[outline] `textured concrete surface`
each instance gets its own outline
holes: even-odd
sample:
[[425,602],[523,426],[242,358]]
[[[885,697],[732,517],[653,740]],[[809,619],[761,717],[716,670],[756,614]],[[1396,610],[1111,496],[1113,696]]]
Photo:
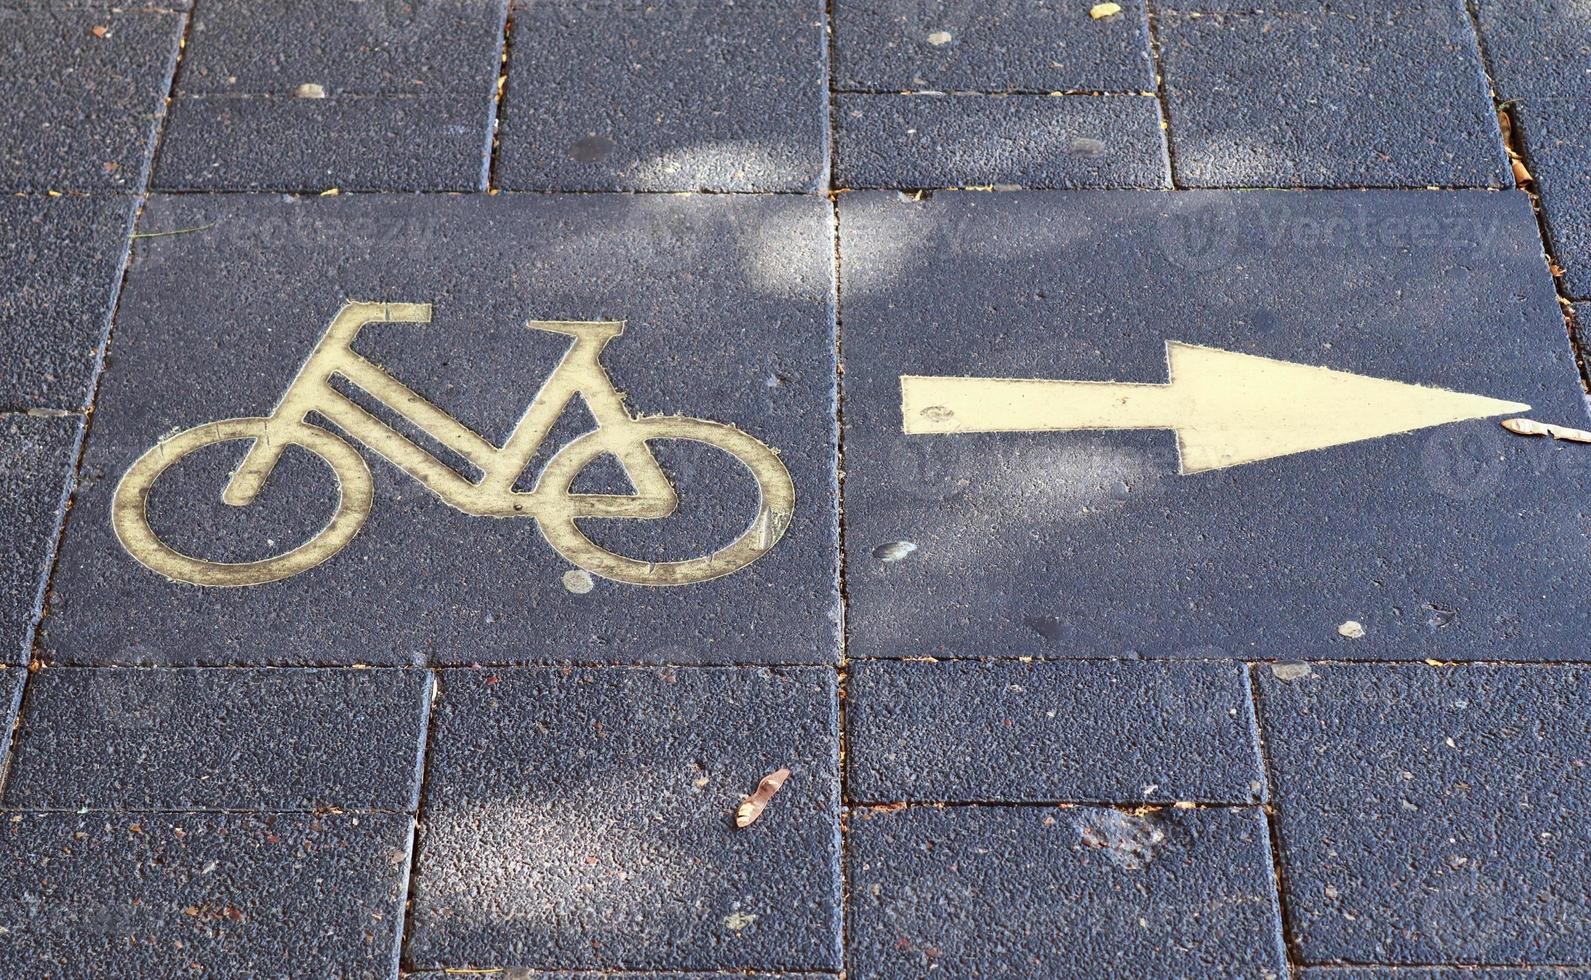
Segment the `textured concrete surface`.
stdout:
[[1259,765],[1246,669],[1238,664],[1097,662],[1014,664],[853,662],[847,684],[847,794],[851,801],[874,803],[901,801],[999,802],[1142,801],[1255,802],[1263,797],[1264,777]]
[[149,977],[182,975],[391,977],[396,970],[411,822],[409,817],[365,814],[132,814],[12,813],[0,825],[0,918],[8,927],[0,947],[0,971],[9,976],[47,978]]
[[858,191],[840,201],[844,346],[848,622],[850,656],[1110,656],[1374,659],[1577,659],[1590,623],[1579,597],[1591,572],[1587,525],[1577,515],[1591,485],[1590,458],[1559,443],[1517,439],[1489,419],[1461,423],[1192,475],[1179,475],[1174,437],[1167,430],[903,435],[900,408],[901,374],[1167,383],[1167,339],[1529,403],[1535,416],[1583,426],[1586,414],[1529,201],[1522,193],[937,193],[925,201]]
[[135,201],[131,196],[53,197],[41,196],[0,196],[0,411],[35,409],[81,410],[85,408],[121,279]]
[[[836,692],[833,672],[822,670],[544,668],[447,671],[429,751],[429,777],[420,830],[407,958],[418,968],[504,966],[566,969],[837,970],[840,902]],[[734,827],[735,808],[763,776],[784,767],[792,774],[758,821],[741,830]]]
[[0,128],[0,190],[141,190],[177,57],[184,21],[180,14],[156,11],[114,11],[106,3],[95,9],[52,8],[29,5],[24,9],[0,8],[0,105],[7,106],[6,125]]
[[1327,186],[1331,187],[1512,186],[1472,24],[1459,4],[1429,0],[1404,8],[1358,14],[1192,16],[1167,11],[1160,18],[1158,32],[1176,174],[1183,187]]
[[1363,966],[1359,967],[1307,967],[1295,974],[1303,980],[1559,980],[1563,978],[1580,978],[1591,975],[1591,970],[1571,967],[1477,967],[1461,966],[1417,968],[1382,966]]
[[2,666],[0,670],[0,727],[0,753],[10,757],[12,739],[15,729],[22,691],[26,682],[27,674],[25,669],[17,666]]
[[[823,199],[734,197],[354,196],[300,200],[191,196],[153,198],[145,208],[142,230],[208,229],[144,240],[125,289],[87,453],[85,486],[77,496],[45,632],[47,657],[70,663],[126,663],[154,648],[166,663],[377,664],[507,662],[834,662],[838,654],[831,205]],[[651,588],[595,579],[589,590],[571,591],[564,574],[575,571],[528,521],[467,517],[370,452],[375,497],[368,522],[347,547],[325,563],[278,583],[214,590],[168,581],[130,558],[113,535],[108,509],[117,481],[162,435],[213,420],[268,414],[339,307],[351,297],[434,303],[433,323],[376,325],[362,332],[355,349],[499,446],[569,346],[565,338],[526,329],[528,319],[628,319],[600,358],[633,414],[683,414],[740,426],[781,453],[797,490],[791,527],[764,558],[733,574],[688,586]],[[230,509],[218,495],[236,459],[233,447],[217,447],[178,463],[156,483],[149,505],[151,525],[181,551],[224,562],[277,554],[318,532],[337,506],[337,484],[309,452],[293,449],[254,506]],[[755,480],[731,455],[698,443],[653,443],[682,500],[666,521],[589,521],[588,533],[606,548],[642,559],[683,559],[711,553],[750,528],[760,506]],[[593,425],[578,401],[530,467],[537,474],[552,450]],[[630,490],[618,467],[597,465],[582,490]]]
[[1070,91],[1136,92],[1153,90],[1155,83],[1143,4],[1132,0],[1121,4],[1121,15],[1099,20],[1089,16],[1091,4],[1043,0],[999,0],[970,4],[961,0],[920,0],[903,3],[877,3],[870,0],[835,0],[833,15],[835,42],[835,87],[841,90],[882,92],[924,90],[1002,92],[1013,91],[1051,92]]
[[1004,184],[1041,188],[1170,187],[1170,176],[1158,102],[1151,97],[842,95],[836,99],[836,186],[852,188],[920,188]]
[[1564,270],[1563,286],[1573,298],[1591,298],[1591,183],[1586,180],[1591,161],[1591,98],[1576,100],[1524,100],[1512,108],[1536,186],[1555,257]]
[[1527,4],[1505,0],[1476,0],[1475,5],[1491,76],[1499,99],[1583,98],[1591,81],[1591,62],[1586,54],[1591,47],[1591,12],[1582,0],[1530,0]]
[[62,668],[37,671],[30,684],[26,716],[5,787],[6,806],[27,809],[311,809],[320,808],[414,810],[417,801],[421,747],[429,705],[429,674],[410,670],[133,669]]
[[78,445],[81,421],[73,417],[45,418],[26,415],[0,414],[0,511],[6,515],[0,530],[0,642],[3,646],[3,663],[24,664],[30,659],[34,624],[38,615],[45,581],[55,550],[59,528]]
[[1582,668],[1539,666],[1316,665],[1303,675],[1256,670],[1265,749],[1271,766],[1279,824],[1281,866],[1291,931],[1305,962],[1434,963],[1586,963],[1591,945],[1591,900],[1583,886],[1591,867],[1583,839],[1586,734],[1591,730],[1590,675]]
[[582,191],[613,190],[816,191],[828,168],[825,13],[819,1],[736,4],[727,0],[702,0],[681,5],[525,3],[514,11],[510,71],[503,116],[497,182],[507,189]]
[[916,807],[894,811],[857,810],[848,815],[850,905],[848,975],[863,977],[920,977],[930,972],[957,977],[1055,977],[1109,963],[1112,974],[1150,976],[1265,976],[1285,972],[1265,819],[1258,810],[1157,811],[1139,816],[1117,809],[961,807],[946,809]]

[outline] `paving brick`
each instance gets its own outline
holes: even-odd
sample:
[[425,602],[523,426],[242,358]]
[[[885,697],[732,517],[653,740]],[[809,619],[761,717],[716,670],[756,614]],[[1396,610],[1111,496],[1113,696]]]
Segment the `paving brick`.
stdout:
[[1242,665],[1202,663],[1157,664],[1114,662],[1010,664],[956,662],[924,663],[857,663],[850,666],[847,689],[847,792],[851,800],[870,802],[917,801],[984,802],[1156,801],[1255,802],[1261,798],[1264,781],[1257,754],[1246,672]]
[[50,9],[31,7],[26,10],[0,9],[0,103],[8,107],[7,124],[0,132],[0,190],[62,190],[143,189],[153,143],[176,61],[184,17],[171,12]]
[[739,3],[728,0],[697,0],[682,4],[628,4],[528,3],[516,9],[496,179],[505,189],[620,190],[813,191],[821,185],[828,162],[825,22],[822,4],[815,0]]
[[1307,967],[1298,972],[1302,980],[1555,980],[1585,977],[1590,971],[1580,969],[1531,966],[1515,968],[1482,968],[1465,966],[1427,967],[1358,966],[1354,967]]
[[834,0],[836,86],[842,89],[868,91],[931,90],[954,91],[1094,91],[1127,92],[1154,91],[1155,82],[1143,5],[1135,0],[1124,3],[1121,16],[1097,20],[1089,15],[1091,5],[1049,0],[998,0],[980,3],[969,0],[909,0],[903,3],[877,3],[870,0]]
[[1110,963],[1113,974],[1149,976],[1277,976],[1285,974],[1265,819],[1257,810],[1161,811],[1141,816],[1110,809],[962,807],[850,812],[848,828],[850,975],[862,977],[919,977],[931,970],[948,977],[1051,977],[1073,973],[1080,965]]
[[[47,657],[78,664],[138,662],[156,650],[166,664],[378,664],[506,662],[835,662],[838,626],[832,215],[826,199],[794,196],[349,196],[300,199],[185,195],[150,199],[142,230],[206,229],[143,240],[121,299],[111,365],[103,376],[86,462],[87,484],[76,500],[47,621]],[[681,414],[740,426],[780,455],[795,487],[795,517],[767,553],[734,573],[677,587],[645,587],[583,574],[544,541],[533,521],[469,517],[372,452],[373,503],[369,519],[341,553],[279,582],[225,589],[169,581],[132,558],[113,533],[109,509],[119,480],[164,435],[215,420],[267,415],[344,302],[369,297],[434,304],[431,323],[374,324],[361,331],[355,349],[482,436],[500,446],[572,341],[524,326],[530,319],[628,320],[599,360],[635,414]],[[218,499],[242,445],[197,449],[155,482],[146,509],[153,529],[179,551],[214,561],[262,560],[311,539],[338,508],[337,483],[309,450],[291,449],[253,506],[232,509]],[[644,562],[705,557],[759,529],[759,483],[728,449],[645,433],[681,500],[668,520],[587,520],[581,527],[602,546]],[[525,490],[553,451],[595,424],[577,399],[521,480]],[[631,492],[621,468],[598,458],[573,490]],[[468,466],[361,393],[356,399],[470,473]]]
[[1428,2],[1356,16],[1333,14],[1195,16],[1166,12],[1160,18],[1158,32],[1177,179],[1186,186],[1511,186],[1507,163],[1471,22],[1459,3]]
[[28,809],[311,809],[322,808],[414,810],[418,793],[420,752],[429,704],[429,674],[410,670],[145,669],[65,668],[37,672],[30,687],[27,713],[6,787],[6,806]]
[[845,374],[848,648],[852,657],[1107,656],[1369,659],[1579,659],[1591,624],[1583,602],[1591,544],[1578,504],[1591,489],[1590,458],[1549,442],[1516,438],[1485,418],[1182,475],[1175,436],[1168,430],[903,434],[901,375],[1168,383],[1167,340],[1527,403],[1533,417],[1585,425],[1584,403],[1530,205],[1524,194],[1396,192],[1101,193],[941,192],[916,202],[892,192],[851,192],[840,201]]
[[0,410],[53,409],[84,410],[120,283],[135,199],[122,196],[86,197],[0,196]]
[[10,748],[22,692],[27,676],[25,669],[14,666],[0,667],[0,727],[0,757],[11,759]]
[[19,664],[29,661],[34,625],[54,551],[76,452],[81,424],[79,419],[0,414],[0,509],[5,515],[3,536],[0,543],[0,626],[1,662]]
[[1569,295],[1576,298],[1591,297],[1591,210],[1591,189],[1585,177],[1591,169],[1591,124],[1586,113],[1591,112],[1591,99],[1573,100],[1526,100],[1513,107],[1531,174],[1535,180],[1555,257],[1564,270],[1563,285]]
[[[430,746],[407,957],[417,968],[499,966],[552,969],[833,970],[840,966],[836,696],[833,673],[817,669],[772,672],[749,668],[541,669],[447,671]],[[782,767],[792,774],[756,824],[736,830],[734,810],[764,775]]]
[[463,191],[484,189],[493,109],[489,101],[427,96],[408,97],[358,96],[324,100],[269,96],[185,97],[174,102],[155,177],[155,186],[163,190],[319,192],[331,188],[356,191]]
[[1583,98],[1591,81],[1591,20],[1587,20],[1585,4],[1579,0],[1532,0],[1528,4],[1501,0],[1477,0],[1475,6],[1485,47],[1490,74],[1499,99],[1542,98]]
[[411,818],[387,815],[97,814],[13,813],[0,828],[0,917],[9,924],[0,952],[0,971],[9,976],[82,978],[193,975],[391,977],[396,971]]
[[1170,173],[1161,129],[1159,104],[1153,97],[840,95],[835,103],[838,119],[837,186],[916,188],[1000,184],[1047,188],[1170,187]]
[[[589,971],[551,971],[516,969],[497,970],[488,969],[480,971],[471,970],[470,976],[486,980],[722,980],[726,975],[751,980],[799,980],[832,974],[798,973],[775,973],[735,971],[731,975],[716,971],[708,972],[604,971],[594,974]],[[404,972],[403,977],[436,978],[454,978],[459,975],[442,970],[430,971]],[[1480,980],[1494,980],[1484,977]]]
[[1317,665],[1286,680],[1258,669],[1261,716],[1279,818],[1282,875],[1292,935],[1306,962],[1586,964],[1591,956],[1591,902],[1582,886],[1591,871],[1591,858],[1579,844],[1586,792],[1585,743],[1591,728],[1591,673],[1579,668],[1540,666]]

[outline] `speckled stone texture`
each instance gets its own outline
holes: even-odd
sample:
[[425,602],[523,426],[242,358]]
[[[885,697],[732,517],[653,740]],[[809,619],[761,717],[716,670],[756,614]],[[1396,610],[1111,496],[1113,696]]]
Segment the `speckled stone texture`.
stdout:
[[835,88],[842,90],[880,92],[928,90],[998,92],[1020,91],[1041,92],[1076,91],[1141,92],[1155,88],[1144,7],[1138,0],[1124,1],[1120,15],[1099,20],[1090,17],[1091,4],[1048,0],[912,0],[881,3],[870,0],[835,0],[833,15],[835,38]]
[[284,670],[240,668],[166,669],[56,668],[39,671],[31,681],[27,712],[5,787],[5,805],[25,809],[310,809],[321,808],[414,810],[418,794],[420,751],[429,704],[429,674],[413,670]]
[[1478,16],[1491,75],[1499,99],[1585,98],[1591,82],[1591,7],[1582,0],[1475,0],[1474,6]]
[[1586,177],[1591,170],[1591,97],[1575,100],[1525,99],[1511,109],[1518,123],[1519,133],[1540,200],[1555,258],[1564,270],[1563,287],[1574,298],[1591,298],[1591,181]]
[[6,106],[6,125],[0,128],[0,191],[27,190],[87,191],[142,188],[176,62],[184,21],[181,14],[153,10],[111,11],[109,3],[92,10],[31,5],[0,7],[0,105]]
[[[833,672],[819,669],[772,671],[739,668],[446,670],[428,757],[429,774],[420,830],[407,958],[417,968],[508,966],[546,969],[835,970],[841,963],[836,690]],[[792,774],[758,821],[741,830],[734,827],[735,808],[763,776],[784,767]]]
[[1170,187],[1170,175],[1157,100],[1143,96],[992,96],[840,95],[836,101],[837,145],[836,186],[851,188],[924,188],[985,185],[1014,185],[1039,188]]
[[1315,665],[1305,674],[1256,670],[1265,748],[1270,762],[1279,822],[1281,868],[1292,937],[1307,962],[1591,964],[1591,900],[1584,888],[1591,866],[1583,841],[1583,816],[1588,787],[1584,748],[1591,729],[1591,674],[1578,667],[1467,665],[1438,666]]
[[10,924],[0,950],[0,973],[12,977],[109,978],[189,975],[389,977],[396,973],[411,822],[409,816],[335,814],[89,813],[10,813],[0,825],[0,920]]
[[851,977],[902,978],[927,976],[1048,978],[1082,973],[1107,963],[1111,974],[1160,977],[1257,976],[1285,974],[1265,818],[1257,809],[1162,810],[1140,815],[1112,809],[1027,807],[910,808],[895,811],[853,810],[848,816],[850,906],[848,968]]
[[[1167,340],[1529,403],[1535,416],[1584,426],[1585,404],[1528,197],[1517,192],[1195,192],[1151,194],[1124,192],[939,192],[915,202],[893,192],[851,192],[840,199],[845,415],[848,628],[850,657],[1146,657],[1276,659],[1581,659],[1591,611],[1579,598],[1591,584],[1591,527],[1578,516],[1591,494],[1591,456],[1561,442],[1518,439],[1487,418],[1181,476],[1174,435],[1165,429],[904,435],[899,377],[913,375],[1167,383]],[[1346,622],[1361,623],[1363,635],[1343,635]]]
[[1263,797],[1264,778],[1258,757],[1245,667],[1236,664],[1107,662],[1004,664],[956,662],[890,663],[856,661],[849,667],[847,689],[847,794],[852,802],[881,803],[900,801],[997,802],[1256,802]]
[[1280,13],[1198,16],[1167,11],[1160,16],[1158,33],[1176,172],[1180,185],[1198,187],[1331,187],[1512,186],[1472,23],[1459,4],[1440,0],[1356,13]]
[[817,0],[735,3],[728,0],[692,0],[686,3],[638,4],[523,3],[516,7],[496,180],[504,188],[570,191],[814,191],[827,176],[828,136],[824,10]]
[[6,517],[0,524],[0,621],[0,663],[26,664],[30,658],[34,623],[39,613],[41,596],[54,553],[78,445],[81,421],[76,417],[44,418],[26,415],[0,414],[0,510]]
[[135,202],[132,196],[56,197],[30,196],[0,196],[0,411],[36,409],[84,410],[109,325],[114,301],[121,282]]

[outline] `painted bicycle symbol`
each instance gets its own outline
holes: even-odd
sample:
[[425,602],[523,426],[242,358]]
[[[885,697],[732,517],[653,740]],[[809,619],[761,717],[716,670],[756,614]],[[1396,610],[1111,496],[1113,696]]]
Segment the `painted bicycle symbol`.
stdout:
[[[351,349],[357,335],[369,323],[430,323],[430,304],[348,302],[338,312],[268,417],[224,419],[203,424],[162,440],[127,469],[115,492],[112,521],[121,544],[139,562],[169,579],[204,586],[249,586],[280,580],[317,566],[345,547],[363,526],[374,500],[371,473],[363,457],[347,440],[307,420],[314,412],[400,468],[454,508],[476,517],[533,517],[548,544],[570,562],[604,578],[637,585],[682,585],[725,576],[748,565],[772,549],[789,525],[796,497],[791,477],[775,451],[739,428],[709,420],[680,416],[632,417],[599,360],[606,345],[623,333],[623,321],[530,321],[529,328],[570,336],[575,341],[532,400],[501,447],[494,445]],[[179,552],[160,540],[147,521],[146,505],[153,484],[168,467],[201,448],[237,440],[251,444],[221,494],[226,504],[242,507],[255,500],[287,447],[296,445],[320,457],[337,476],[340,502],[326,526],[302,545],[274,557],[239,563],[213,562]],[[675,512],[679,497],[648,446],[651,440],[681,440],[706,444],[731,455],[754,476],[761,503],[749,527],[723,549],[689,560],[652,562],[624,557],[595,545],[576,523],[583,519],[662,519]],[[473,483],[331,386],[334,376],[346,380],[473,465],[482,476]],[[549,459],[529,492],[514,487],[564,409],[578,395],[599,427],[570,441]],[[584,467],[606,454],[617,459],[635,491],[631,494],[574,493],[569,489]]]

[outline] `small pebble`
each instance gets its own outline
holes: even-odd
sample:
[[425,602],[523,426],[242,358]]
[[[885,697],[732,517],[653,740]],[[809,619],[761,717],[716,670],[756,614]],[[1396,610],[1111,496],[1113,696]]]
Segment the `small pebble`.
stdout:
[[1344,622],[1338,627],[1337,631],[1341,636],[1351,639],[1356,639],[1363,638],[1366,633],[1365,628],[1357,621],[1350,620]]
[[591,592],[594,587],[594,580],[590,573],[582,569],[571,569],[563,574],[562,581],[565,588],[571,593],[579,595]]

